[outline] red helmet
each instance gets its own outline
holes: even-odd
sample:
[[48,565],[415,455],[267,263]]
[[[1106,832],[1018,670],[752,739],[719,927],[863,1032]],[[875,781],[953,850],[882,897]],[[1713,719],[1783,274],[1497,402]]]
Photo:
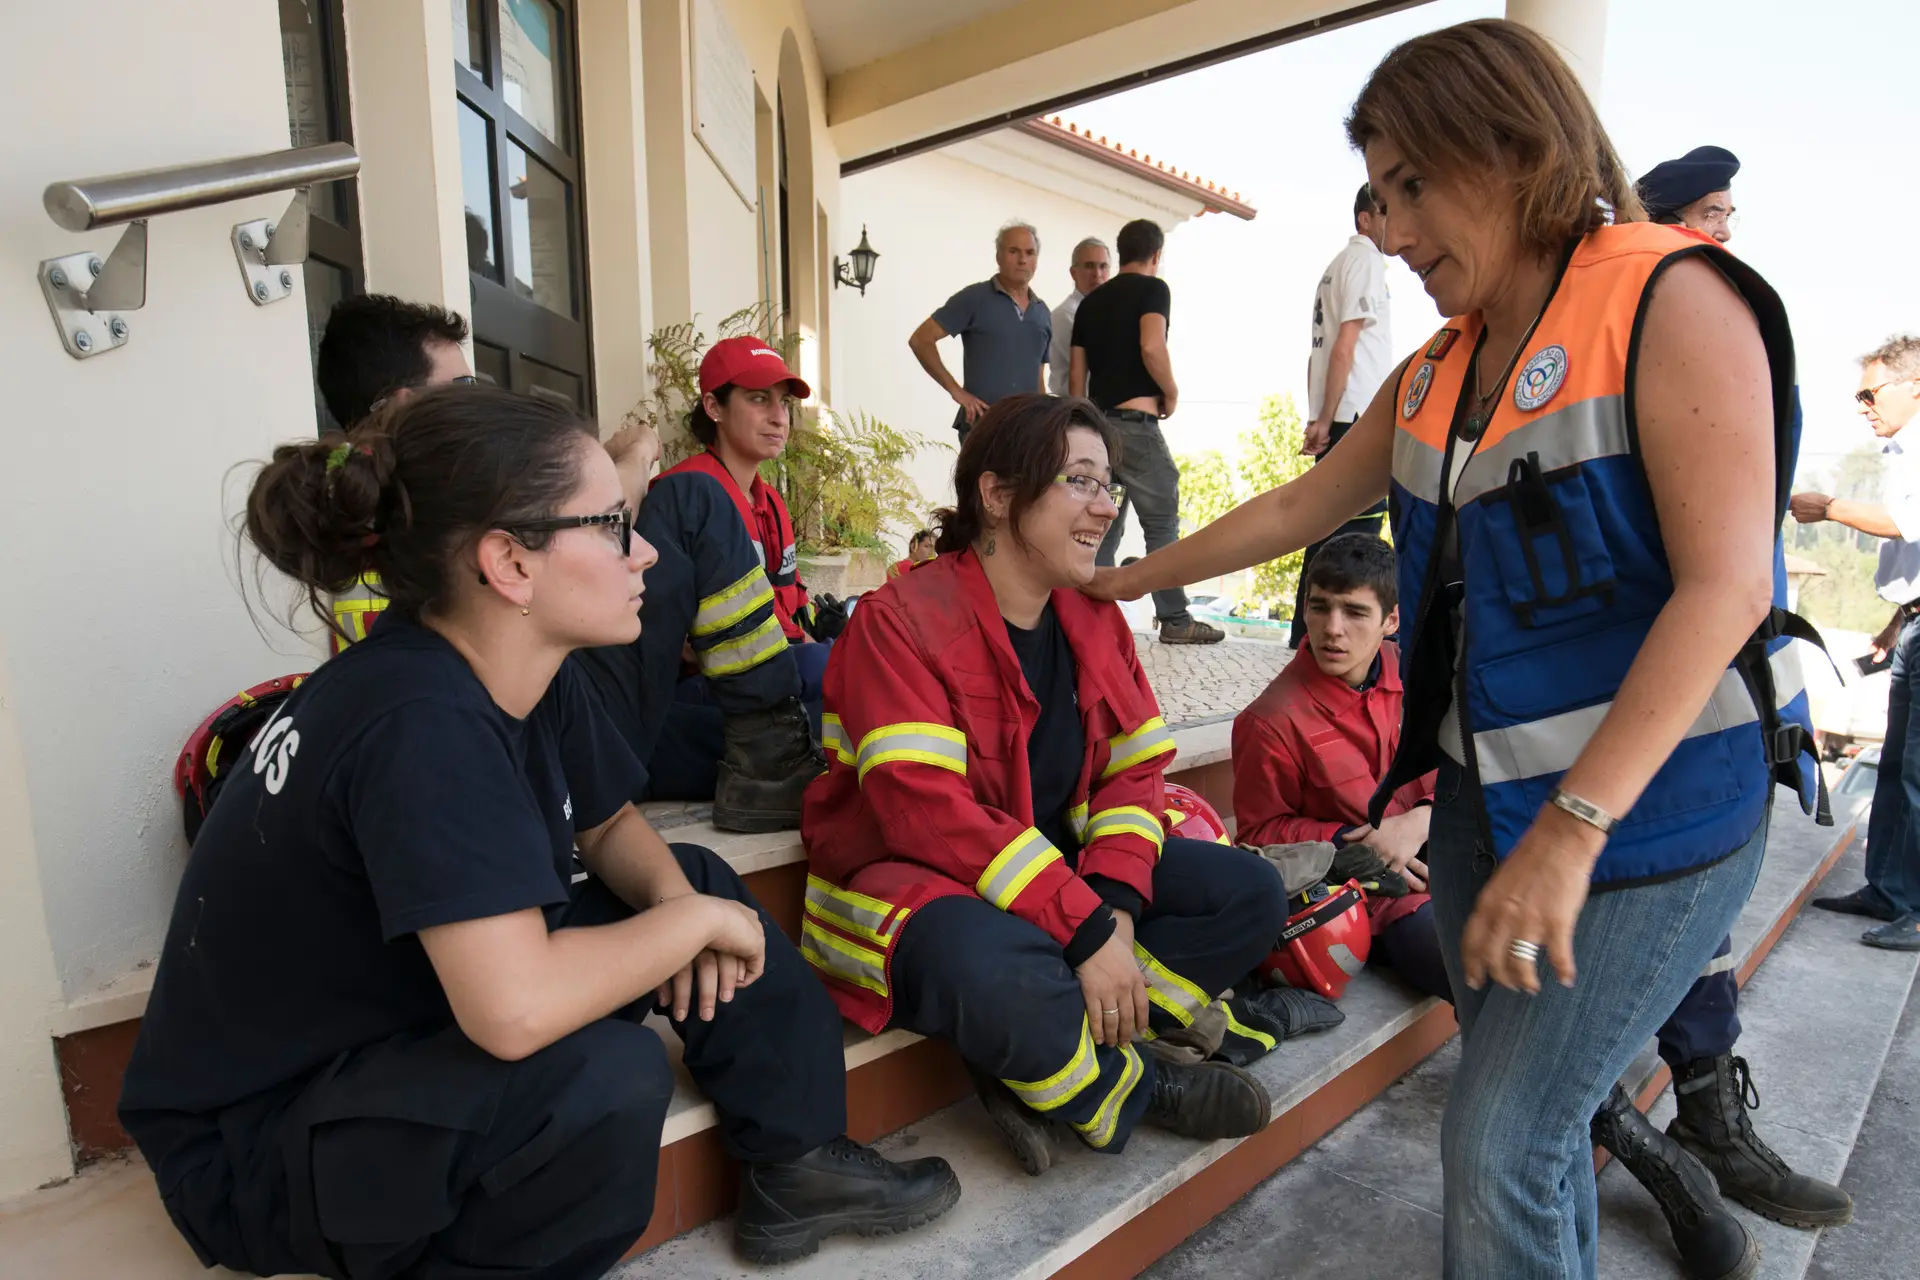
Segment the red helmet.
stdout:
[[233,696],[206,718],[189,738],[176,763],[173,779],[183,807],[183,822],[189,843],[194,839],[225,776],[221,771],[224,763],[245,746],[271,716],[272,711],[306,679],[306,672],[265,681]]
[[1177,837],[1227,844],[1231,843],[1225,823],[1216,809],[1195,791],[1183,785],[1168,783],[1165,787],[1165,808],[1164,823],[1168,834]]
[[[1326,998],[1336,1000],[1343,994],[1349,980],[1361,970],[1370,950],[1371,926],[1364,893],[1357,881],[1336,888],[1319,886],[1291,900],[1301,908],[1291,916],[1276,945],[1260,968],[1262,977],[1273,983],[1316,991]],[[1316,891],[1324,896],[1310,899]]]

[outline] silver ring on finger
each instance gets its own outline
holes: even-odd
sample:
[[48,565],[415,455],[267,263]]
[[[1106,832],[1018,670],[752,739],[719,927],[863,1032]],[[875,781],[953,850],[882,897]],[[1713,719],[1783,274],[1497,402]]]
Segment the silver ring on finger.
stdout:
[[1515,938],[1508,943],[1508,953],[1518,960],[1530,963],[1536,961],[1540,953],[1541,949],[1539,945],[1531,941]]
[[1120,1009],[1116,1008],[1108,1008],[1101,1011],[1104,1017],[1118,1017]]

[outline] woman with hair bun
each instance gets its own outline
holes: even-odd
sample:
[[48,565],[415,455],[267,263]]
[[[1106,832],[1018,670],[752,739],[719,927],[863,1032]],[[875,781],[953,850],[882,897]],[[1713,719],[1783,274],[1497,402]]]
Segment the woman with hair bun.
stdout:
[[[729,868],[706,848],[665,844],[629,803],[638,766],[568,658],[578,647],[632,642],[652,547],[635,536],[615,463],[568,408],[486,387],[451,387],[410,398],[355,435],[281,446],[255,480],[245,515],[248,540],[324,613],[327,594],[374,570],[391,601],[380,627],[309,677],[249,746],[194,842],[121,1101],[121,1119],[147,1159],[172,1218],[204,1263],[265,1275],[592,1277],[611,1267],[647,1226],[673,1073],[660,1038],[639,1020],[658,1005],[685,1043],[685,1066],[718,1108],[723,1144],[742,1165],[737,1242],[752,1261],[797,1257],[837,1230],[900,1230],[938,1215],[958,1197],[951,1170],[937,1158],[896,1165],[847,1140],[840,1025],[800,958]],[[588,875],[573,884],[575,850]]]

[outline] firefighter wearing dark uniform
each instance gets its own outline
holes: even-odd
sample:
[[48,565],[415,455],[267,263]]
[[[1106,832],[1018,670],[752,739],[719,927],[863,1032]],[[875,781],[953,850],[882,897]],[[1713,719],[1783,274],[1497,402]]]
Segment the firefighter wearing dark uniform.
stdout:
[[[993,407],[971,431],[956,466],[957,509],[943,514],[939,556],[863,598],[826,671],[828,774],[808,794],[802,829],[811,865],[801,946],[848,1018],[874,1034],[892,1025],[950,1041],[979,1076],[1004,1082],[986,1101],[1030,1172],[1037,1172],[1020,1133],[1035,1115],[1066,1122],[1090,1148],[1118,1153],[1142,1116],[1194,1136],[1244,1135],[1265,1125],[1269,1101],[1253,1078],[1224,1065],[1180,1066],[1141,1052],[1117,1026],[1124,997],[1096,1004],[1086,966],[1118,947],[1140,992],[1141,1030],[1151,1036],[1185,1025],[1269,952],[1287,916],[1279,878],[1252,853],[1165,834],[1162,773],[1175,750],[1119,610],[1072,589],[1092,575],[1095,548],[1114,515],[1104,420],[1084,401],[1015,396]],[[1006,495],[1024,477],[1026,502]]]
[[[683,992],[667,1010],[695,1083],[717,1106],[722,1144],[743,1166],[741,1244],[752,1258],[794,1257],[829,1231],[793,1230],[804,1219],[881,1210],[898,1226],[958,1193],[944,1164],[890,1165],[848,1143],[839,1020],[795,951],[729,868],[705,848],[660,845],[628,805],[645,774],[563,648],[589,612],[604,634],[632,628],[632,594],[652,554],[619,512],[539,519],[488,534],[484,521],[528,504],[487,490],[487,477],[563,473],[568,450],[587,459],[580,491],[546,510],[604,512],[612,465],[565,409],[488,387],[431,392],[410,402],[366,445],[336,436],[281,449],[255,486],[249,528],[272,563],[293,573],[368,543],[363,561],[303,579],[313,594],[371,566],[397,591],[379,627],[306,680],[251,742],[193,844],[122,1096],[120,1116],[153,1171],[169,1214],[204,1263],[259,1274],[315,1272],[333,1277],[593,1277],[613,1265],[647,1225],[673,1073],[659,1035],[639,1022],[655,1004],[635,970],[741,955],[692,923],[759,913],[765,972],[707,1013]],[[512,1025],[536,1025],[499,1057],[493,1022],[471,1020],[496,992],[467,968],[449,970],[451,930],[504,927],[538,964],[516,965],[515,980],[543,998]],[[437,556],[479,538],[537,540],[545,568],[519,602]],[[563,934],[601,960],[606,1016],[548,1014],[570,981],[548,954]],[[544,653],[559,669],[523,710],[503,689]],[[596,874],[575,884],[575,844]],[[469,653],[521,658],[480,670]],[[521,635],[547,647],[508,649]]]

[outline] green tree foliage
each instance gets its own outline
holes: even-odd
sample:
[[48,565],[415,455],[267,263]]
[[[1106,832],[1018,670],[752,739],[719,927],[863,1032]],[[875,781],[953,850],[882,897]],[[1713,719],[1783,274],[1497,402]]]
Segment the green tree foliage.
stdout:
[[[1820,626],[1875,634],[1884,626],[1892,610],[1875,592],[1874,579],[1880,540],[1833,522],[1803,525],[1788,517],[1782,534],[1786,551],[1819,564],[1827,574],[1803,580],[1798,602],[1800,612]],[[1882,460],[1876,446],[1864,445],[1845,455],[1831,472],[1807,476],[1797,487],[1863,502],[1879,501]]]
[[[906,464],[921,448],[951,448],[893,428],[867,414],[843,415],[824,407],[801,410],[794,405],[792,432],[782,456],[761,465],[761,477],[780,492],[792,518],[800,551],[813,552],[847,549],[887,550],[881,535],[889,527],[912,528],[921,522],[928,504],[908,474]],[[694,321],[658,329],[649,339],[651,394],[628,411],[623,424],[649,424],[659,433],[668,466],[683,460],[700,450],[687,427],[698,396],[698,368],[711,341]],[[763,303],[733,313],[718,322],[713,342],[747,334],[768,343],[792,367],[798,354],[799,335],[785,331],[773,309]]]
[[[1179,457],[1182,534],[1208,524],[1250,497],[1298,477],[1312,465],[1312,459],[1300,454],[1305,427],[1291,394],[1267,396],[1260,405],[1255,425],[1240,435],[1238,460],[1230,461],[1217,451]],[[1254,591],[1263,598],[1292,602],[1302,566],[1302,555],[1297,552],[1254,569]]]

